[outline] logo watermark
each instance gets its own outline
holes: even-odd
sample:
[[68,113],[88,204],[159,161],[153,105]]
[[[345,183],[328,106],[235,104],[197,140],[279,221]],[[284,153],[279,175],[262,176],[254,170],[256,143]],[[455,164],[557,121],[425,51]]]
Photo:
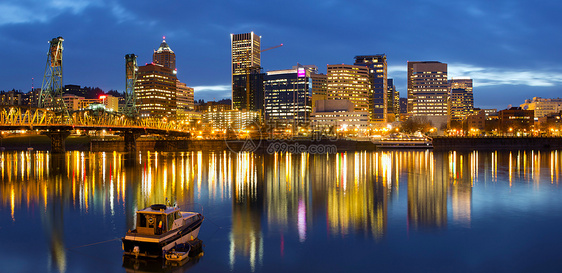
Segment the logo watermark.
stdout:
[[297,142],[293,143],[289,143],[280,141],[276,141],[269,144],[266,150],[267,153],[271,154],[279,152],[292,153],[296,154],[298,153],[321,154],[337,154],[337,145],[315,144],[310,144],[308,145]]
[[230,126],[227,130],[225,141],[228,149],[235,153],[246,152],[262,152],[270,154],[277,153],[292,153],[296,154],[300,153],[319,154],[337,154],[337,146],[329,143],[337,140],[338,137],[314,135],[300,135],[297,133],[293,134],[292,130],[287,130],[285,126],[280,127],[274,126],[277,124],[269,124],[263,127],[257,122],[251,122],[243,126],[236,127]]
[[[225,141],[227,146],[229,150],[236,153],[245,152],[254,152],[258,150],[261,144],[262,140],[261,136],[262,134],[260,125],[256,122],[252,122],[242,127],[234,128],[236,127],[229,126],[227,130],[227,134],[228,136]],[[259,136],[261,137],[254,137]]]

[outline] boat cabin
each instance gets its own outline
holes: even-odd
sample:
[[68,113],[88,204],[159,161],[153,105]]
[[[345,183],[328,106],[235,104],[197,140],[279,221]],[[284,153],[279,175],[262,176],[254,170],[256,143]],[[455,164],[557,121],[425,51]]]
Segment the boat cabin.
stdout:
[[138,234],[151,235],[159,235],[167,232],[178,227],[174,224],[175,220],[183,218],[181,213],[178,207],[168,207],[164,205],[153,205],[149,207],[142,210],[137,211],[137,216],[136,231]]

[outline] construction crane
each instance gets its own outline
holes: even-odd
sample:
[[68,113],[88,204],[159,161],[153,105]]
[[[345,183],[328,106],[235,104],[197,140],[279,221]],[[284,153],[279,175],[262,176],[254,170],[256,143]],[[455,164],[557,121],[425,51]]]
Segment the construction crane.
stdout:
[[[262,68],[259,66],[249,66],[245,68],[246,70],[246,109],[250,111],[250,72],[257,69]],[[260,49],[260,54],[267,51],[281,47],[284,44],[280,44],[278,45],[261,50]],[[248,48],[247,54],[247,58],[249,61],[250,57],[250,51]]]
[[282,45],[283,47],[283,44],[279,44],[279,45],[271,47],[261,50],[260,49],[261,53],[262,53],[266,51],[281,47]]

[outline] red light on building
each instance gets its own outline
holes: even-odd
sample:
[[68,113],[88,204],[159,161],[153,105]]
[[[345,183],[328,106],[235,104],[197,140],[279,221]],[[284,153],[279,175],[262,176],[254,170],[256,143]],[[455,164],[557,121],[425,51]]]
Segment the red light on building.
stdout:
[[103,100],[107,98],[107,96],[105,95],[100,95],[99,98],[101,100]]

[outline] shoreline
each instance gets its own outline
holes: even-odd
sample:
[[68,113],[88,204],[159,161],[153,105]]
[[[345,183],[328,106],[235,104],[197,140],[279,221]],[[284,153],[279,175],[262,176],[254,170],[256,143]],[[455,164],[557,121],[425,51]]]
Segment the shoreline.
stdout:
[[[296,139],[230,140],[219,139],[207,140],[182,140],[146,139],[137,139],[137,151],[145,151],[149,150],[160,151],[230,151],[237,152],[244,151],[262,153],[285,152],[298,153],[302,152],[317,153],[331,153],[351,151],[369,151],[402,149],[406,150],[415,149],[428,149],[424,147],[411,147],[385,148],[372,141],[364,140],[336,139],[323,139],[319,140],[307,139]],[[556,150],[562,149],[562,137],[433,137],[433,150],[439,151],[458,150]],[[65,151],[91,151],[95,152],[108,151],[114,151],[123,152],[125,147],[123,139],[118,137],[69,136],[65,142]],[[49,151],[51,147],[50,139],[44,135],[31,135],[27,136],[12,136],[0,138],[0,146],[3,151],[25,151],[29,148],[40,151]]]

